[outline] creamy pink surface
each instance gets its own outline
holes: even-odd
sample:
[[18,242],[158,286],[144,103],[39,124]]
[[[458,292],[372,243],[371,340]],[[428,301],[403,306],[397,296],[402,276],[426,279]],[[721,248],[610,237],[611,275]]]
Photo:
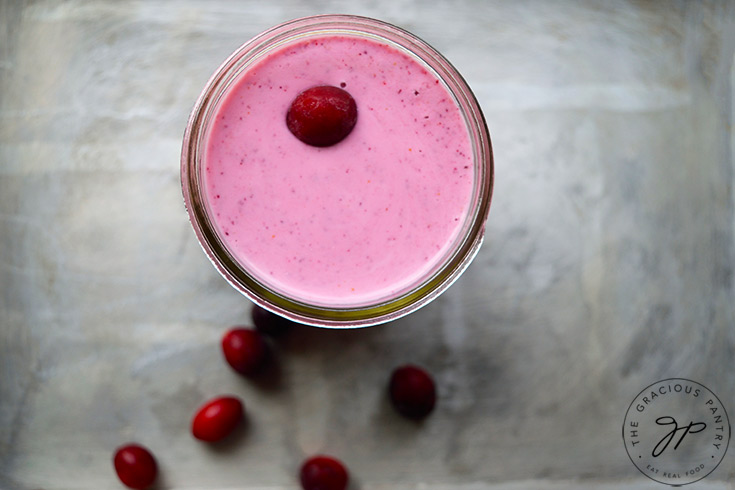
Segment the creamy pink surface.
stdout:
[[[448,90],[419,63],[393,47],[366,38],[329,36],[298,42],[280,48],[255,64],[237,79],[221,102],[209,132],[204,158],[205,194],[211,214],[226,246],[246,270],[266,285],[298,300],[333,306],[357,305],[380,300],[410,287],[440,263],[460,231],[471,201],[474,171],[468,128]],[[305,145],[289,132],[284,119],[290,103],[302,90],[319,85],[343,86],[358,104],[358,122],[348,137],[336,145],[322,149]]]

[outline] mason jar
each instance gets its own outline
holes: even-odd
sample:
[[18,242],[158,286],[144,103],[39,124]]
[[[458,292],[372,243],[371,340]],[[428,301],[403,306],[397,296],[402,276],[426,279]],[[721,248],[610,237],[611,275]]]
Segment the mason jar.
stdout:
[[[264,32],[238,48],[213,74],[196,102],[185,130],[181,161],[183,199],[199,243],[220,274],[236,289],[259,306],[291,320],[320,327],[351,329],[393,321],[429,303],[447,289],[471,263],[482,243],[493,187],[493,158],[489,133],[479,104],[462,76],[441,54],[413,34],[380,20],[348,15],[323,15],[292,20]],[[285,119],[290,101],[303,89],[322,84],[344,87],[357,101],[358,117],[353,132],[332,148],[310,148],[288,134]]]

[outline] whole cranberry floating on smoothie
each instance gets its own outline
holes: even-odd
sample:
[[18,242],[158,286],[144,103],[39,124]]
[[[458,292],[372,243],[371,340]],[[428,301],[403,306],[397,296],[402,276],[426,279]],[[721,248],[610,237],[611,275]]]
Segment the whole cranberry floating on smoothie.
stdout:
[[118,448],[115,453],[113,463],[117,474],[122,483],[130,488],[138,490],[143,490],[151,486],[154,482],[157,476],[157,463],[151,452],[146,448],[138,444],[128,444]]
[[237,398],[230,396],[214,398],[202,406],[198,411],[192,421],[192,433],[195,438],[207,442],[216,442],[228,436],[242,421],[244,417],[244,410],[242,402]]
[[269,351],[268,346],[260,333],[253,329],[237,327],[230,330],[226,333],[222,339],[222,347],[225,359],[230,366],[239,373],[246,376],[254,375],[262,369],[268,360],[269,356]]
[[307,459],[302,466],[300,474],[301,485],[304,490],[345,490],[347,486],[349,477],[345,466],[338,460],[329,456],[320,455]]
[[435,384],[430,374],[420,367],[412,365],[405,365],[394,370],[391,377],[389,388],[389,394],[394,406],[398,412],[407,417],[417,419],[425,417],[433,410],[436,400],[436,393]]
[[316,86],[301,92],[293,101],[287,113],[286,120],[288,129],[301,141],[312,146],[323,147],[334,145],[344,139],[353,129],[357,120],[357,107],[354,99],[348,92],[340,88],[332,86]]

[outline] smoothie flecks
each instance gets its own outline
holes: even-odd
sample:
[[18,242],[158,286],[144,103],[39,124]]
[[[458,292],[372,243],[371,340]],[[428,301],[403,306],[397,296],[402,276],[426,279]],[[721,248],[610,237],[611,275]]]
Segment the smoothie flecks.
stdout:
[[[308,303],[341,306],[370,304],[411,288],[442,262],[460,233],[471,202],[475,169],[468,127],[450,92],[427,67],[393,46],[363,37],[331,35],[296,41],[272,51],[245,70],[222,97],[208,133],[203,158],[204,192],[209,212],[227,248],[246,270],[262,283],[283,294]],[[309,146],[295,137],[286,126],[286,114],[296,95],[319,84],[344,88],[357,102],[357,124],[343,141],[328,147]]]

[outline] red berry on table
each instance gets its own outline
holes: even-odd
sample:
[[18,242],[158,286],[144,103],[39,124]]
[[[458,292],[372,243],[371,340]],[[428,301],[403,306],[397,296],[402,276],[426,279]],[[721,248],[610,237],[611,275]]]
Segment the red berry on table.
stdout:
[[260,333],[253,329],[237,327],[229,330],[222,338],[222,348],[224,356],[227,362],[233,369],[239,373],[247,376],[255,374],[263,368],[267,361],[269,356],[269,351],[268,346]]
[[300,475],[301,485],[304,490],[345,490],[347,486],[349,477],[345,466],[338,460],[330,456],[319,455],[310,458],[304,462],[301,468]]
[[301,141],[312,146],[322,147],[334,145],[344,139],[353,129],[357,120],[357,107],[355,101],[351,95],[343,89],[332,86],[316,86],[299,93],[293,101],[286,115],[287,128]]
[[216,442],[228,436],[242,421],[244,417],[244,410],[242,402],[237,397],[227,396],[212,399],[206,403],[198,410],[193,419],[191,428],[193,436],[198,439],[207,442]]
[[393,372],[390,380],[389,393],[394,406],[398,412],[407,417],[416,419],[425,417],[433,410],[436,400],[436,393],[435,384],[430,374],[422,368],[412,365],[407,365],[396,368]]
[[260,333],[274,337],[280,336],[288,330],[294,325],[294,322],[284,318],[263,308],[253,304],[251,315],[254,324],[256,328]]
[[143,490],[151,486],[154,482],[158,472],[156,460],[148,449],[138,444],[131,443],[119,447],[116,451],[113,459],[113,463],[117,474],[122,483],[130,488],[139,490]]

